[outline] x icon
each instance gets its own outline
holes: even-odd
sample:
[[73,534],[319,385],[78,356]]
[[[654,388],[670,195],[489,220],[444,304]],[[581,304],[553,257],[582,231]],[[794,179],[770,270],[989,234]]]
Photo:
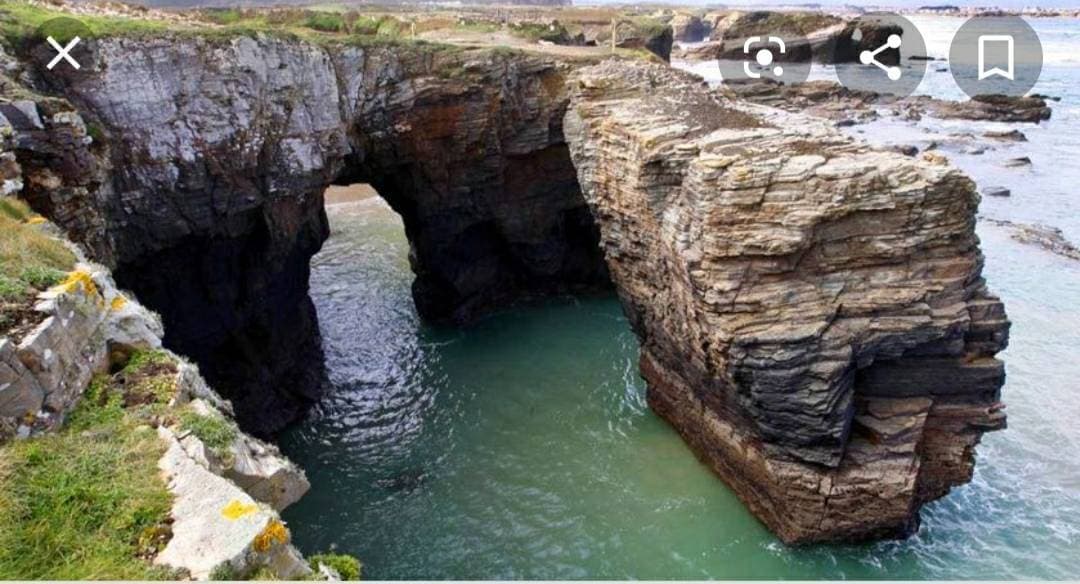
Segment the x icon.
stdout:
[[80,65],[69,53],[81,40],[79,36],[74,37],[67,45],[63,47],[50,35],[46,40],[58,53],[47,65],[47,70],[52,70],[62,59],[67,61],[73,67],[77,70],[80,69]]

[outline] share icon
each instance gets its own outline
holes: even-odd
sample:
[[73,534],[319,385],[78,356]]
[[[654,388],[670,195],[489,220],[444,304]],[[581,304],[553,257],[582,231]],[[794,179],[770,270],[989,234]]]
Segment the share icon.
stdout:
[[899,66],[887,66],[877,60],[877,56],[882,52],[888,49],[899,49],[902,44],[902,39],[900,35],[896,34],[892,34],[887,38],[887,42],[873,51],[867,50],[862,51],[859,58],[860,62],[865,65],[874,65],[886,72],[889,79],[893,81],[898,81],[901,77],[902,72]]

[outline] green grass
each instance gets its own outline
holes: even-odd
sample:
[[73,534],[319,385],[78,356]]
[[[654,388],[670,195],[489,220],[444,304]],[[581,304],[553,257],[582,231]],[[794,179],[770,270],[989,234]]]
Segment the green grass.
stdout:
[[166,367],[175,370],[176,363],[170,354],[162,350],[148,350],[135,353],[127,362],[121,372],[126,375],[133,375],[148,372],[151,368]]
[[307,28],[324,32],[344,32],[346,25],[345,20],[342,14],[326,12],[311,12],[306,18],[303,25]]
[[563,42],[570,37],[566,28],[560,24],[554,24],[550,25],[538,23],[523,23],[510,26],[509,31],[514,35],[534,42],[542,40],[556,43]]
[[162,409],[175,392],[176,362],[164,351],[136,352],[122,370],[111,376],[100,375],[94,379],[60,431],[28,440],[16,441],[0,447],[0,579],[169,579],[177,576],[152,565],[149,561],[168,540],[171,497],[156,466],[166,446],[151,426],[160,420]]
[[216,453],[223,456],[233,444],[237,436],[237,430],[234,424],[219,414],[215,413],[204,415],[189,409],[180,412],[180,427],[183,432],[191,433],[198,438],[208,447]]
[[361,579],[362,565],[358,559],[350,555],[334,553],[325,553],[309,556],[308,561],[313,571],[318,572],[318,567],[320,563],[324,564],[338,572],[342,579],[348,581],[355,581]]
[[202,14],[205,19],[216,24],[223,25],[233,25],[238,23],[245,18],[245,14],[242,10],[235,8],[227,8],[223,9],[213,8],[208,8],[203,10]]
[[498,32],[502,27],[498,23],[491,22],[467,20],[455,23],[453,27],[458,30],[482,33],[491,33]]
[[[362,16],[355,12],[318,11],[295,8],[253,9],[207,9],[187,13],[191,20],[180,22],[171,22],[132,16],[114,17],[83,15],[76,16],[89,30],[89,37],[199,37],[211,40],[232,38],[260,34],[287,39],[300,39],[315,43],[351,42],[356,38],[364,38],[367,44],[375,45],[407,36],[409,29],[408,24],[391,16]],[[22,0],[0,0],[0,37],[10,46],[18,48],[38,38],[37,31],[41,25],[55,18],[70,15],[61,11],[30,4]],[[52,36],[64,36],[69,33],[58,32]]]
[[15,221],[24,221],[33,216],[33,212],[26,203],[18,199],[10,197],[0,197],[0,216],[6,217]]
[[34,439],[17,441],[0,448],[0,579],[165,579],[172,576],[148,561],[167,540],[171,497],[156,465],[166,447],[141,414],[146,404],[125,408],[126,396],[114,378],[97,377],[61,431]]
[[2,198],[0,202],[0,302],[24,302],[32,299],[35,294],[60,282],[66,272],[74,266],[75,255],[58,240],[42,232],[39,227],[26,223],[35,219],[26,203],[10,198]]
[[[58,17],[72,15],[59,11],[49,9],[17,0],[0,0],[0,35],[10,44],[17,45],[27,39],[34,37],[37,30],[44,23]],[[174,25],[161,21],[123,17],[78,15],[77,19],[86,25],[92,37],[131,35],[150,35],[159,34]],[[55,36],[60,36],[61,43],[69,33],[57,29]]]

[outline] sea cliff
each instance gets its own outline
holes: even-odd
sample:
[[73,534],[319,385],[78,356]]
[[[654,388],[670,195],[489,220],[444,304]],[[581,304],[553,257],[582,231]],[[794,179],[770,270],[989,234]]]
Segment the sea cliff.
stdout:
[[1009,324],[1002,304],[986,287],[974,225],[978,199],[972,182],[934,153],[917,159],[872,148],[841,135],[823,120],[750,103],[709,89],[696,77],[637,60],[579,61],[531,52],[404,43],[227,31],[105,35],[90,43],[81,69],[47,72],[35,47],[4,56],[5,115],[22,196],[113,272],[119,285],[163,317],[165,346],[192,360],[231,404],[243,429],[268,435],[303,413],[321,390],[320,341],[308,287],[309,261],[328,234],[322,193],[329,184],[371,183],[402,217],[410,243],[416,308],[430,322],[463,323],[532,295],[615,288],[642,346],[641,372],[649,384],[649,402],[784,542],[846,541],[907,535],[917,526],[920,505],[971,479],[975,446],[984,432],[1005,427],[999,396],[1005,366],[993,356],[1006,346]]

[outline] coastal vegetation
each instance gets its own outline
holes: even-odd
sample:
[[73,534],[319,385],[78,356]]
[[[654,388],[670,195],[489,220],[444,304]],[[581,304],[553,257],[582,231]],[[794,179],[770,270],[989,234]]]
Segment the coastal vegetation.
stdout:
[[314,41],[340,41],[352,36],[398,38],[404,24],[390,17],[374,17],[295,9],[264,10],[228,9],[209,9],[181,14],[147,13],[131,7],[132,15],[72,14],[34,3],[17,0],[0,0],[0,34],[9,44],[16,46],[28,38],[32,38],[40,27],[54,18],[74,16],[86,26],[93,37],[142,37],[160,35],[164,33],[180,36],[195,36],[228,38],[257,34],[263,34]]
[[62,281],[75,262],[75,256],[66,246],[42,231],[43,218],[33,213],[24,202],[10,197],[0,198],[0,334],[4,333],[30,317],[30,306],[36,294]]
[[[424,39],[423,34],[435,31],[449,31],[453,33],[504,33],[501,41],[497,34],[485,44],[493,46],[543,42],[560,45],[587,45],[585,27],[598,31],[593,42],[604,46],[610,39],[611,20],[618,11],[599,20],[592,12],[585,12],[566,22],[546,20],[506,22],[483,18],[453,18],[438,14],[405,14],[399,15],[334,8],[210,8],[181,12],[152,11],[139,7],[125,7],[129,14],[87,12],[71,14],[45,4],[20,0],[0,0],[0,37],[14,48],[37,36],[41,26],[58,17],[75,17],[86,26],[91,37],[147,37],[168,34],[179,38],[190,36],[227,39],[260,34],[289,39],[300,39],[319,44],[346,44],[356,46],[385,46],[397,49],[431,51],[462,50],[459,46],[436,39]],[[649,16],[632,15],[619,21],[619,38],[653,38],[667,30],[667,24]],[[639,60],[655,60],[649,52],[638,47],[626,47],[617,49],[615,57]],[[58,37],[68,36],[61,32]]]
[[97,376],[60,431],[29,440],[17,440],[0,448],[0,577],[19,579],[165,579],[175,576],[149,562],[170,537],[169,514],[172,499],[156,466],[166,446],[153,429],[175,387],[175,370],[161,352],[137,353],[118,374]]
[[354,557],[346,554],[334,553],[323,553],[310,556],[308,559],[313,570],[318,571],[320,564],[327,566],[337,572],[343,580],[361,580],[362,564]]
[[238,431],[234,424],[216,412],[205,414],[190,409],[186,409],[180,412],[180,427],[183,432],[193,434],[222,459],[228,460],[230,453],[228,449],[236,439]]

